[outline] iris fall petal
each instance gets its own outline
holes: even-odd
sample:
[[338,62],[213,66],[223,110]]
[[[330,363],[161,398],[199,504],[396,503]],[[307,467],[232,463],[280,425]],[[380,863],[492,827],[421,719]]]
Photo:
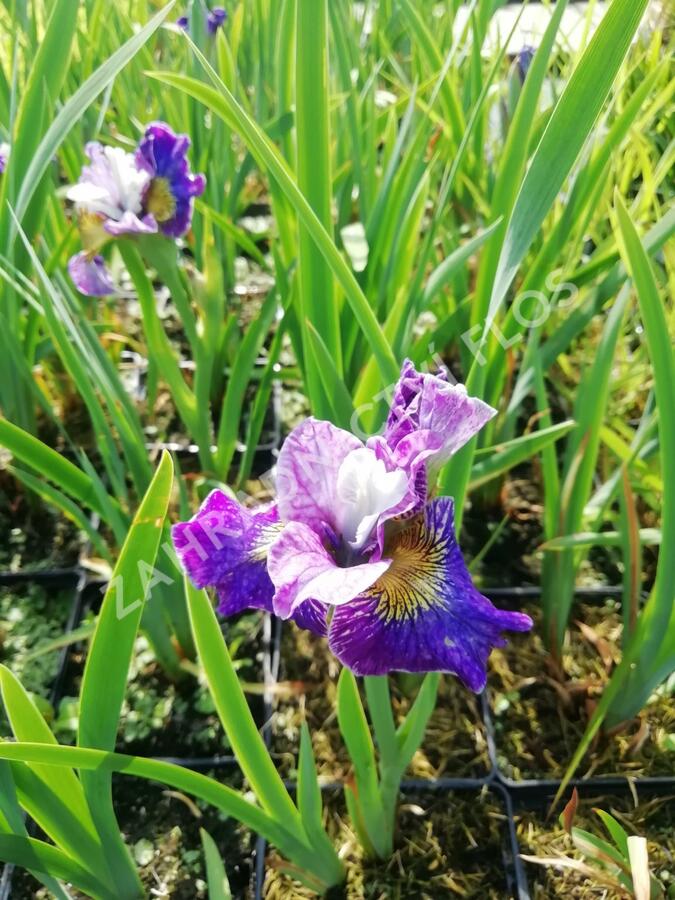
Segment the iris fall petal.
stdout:
[[445,671],[455,674],[473,691],[481,691],[485,685],[487,659],[493,647],[504,645],[503,630],[526,631],[533,625],[528,615],[496,609],[473,585],[454,534],[454,503],[444,496],[429,503],[422,514],[413,520],[388,542],[384,552],[392,558],[391,566],[383,576],[353,602],[336,608],[329,626],[329,641],[332,652],[357,675],[382,675],[394,670],[413,672]]

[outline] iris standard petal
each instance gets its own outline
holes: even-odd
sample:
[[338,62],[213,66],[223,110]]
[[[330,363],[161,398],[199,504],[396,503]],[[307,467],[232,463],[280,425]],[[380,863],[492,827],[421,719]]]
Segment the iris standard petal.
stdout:
[[454,534],[454,505],[451,498],[443,497],[429,503],[425,510],[389,541],[384,551],[392,560],[389,570],[354,601],[336,608],[329,626],[329,641],[332,652],[357,675],[381,675],[393,670],[416,672],[442,671],[456,674],[471,689],[479,693],[485,685],[487,659],[493,647],[504,645],[502,630],[527,631],[533,624],[526,614],[496,609],[473,585]]
[[306,601],[333,606],[348,603],[372,585],[389,568],[389,560],[372,563],[368,562],[344,568],[340,567],[326,549],[317,533],[301,522],[294,521],[287,524],[270,549],[267,562],[268,571],[275,587],[273,606],[275,613],[287,619]]
[[277,507],[272,504],[250,510],[218,489],[210,493],[197,513],[190,521],[173,525],[172,534],[173,542],[181,564],[197,588],[216,587],[219,599],[219,613],[229,615],[247,608],[263,608],[271,611],[274,589],[266,568],[267,551],[280,529]]
[[361,550],[369,541],[372,532],[378,522],[391,517],[394,510],[398,509],[408,493],[408,475],[401,469],[390,470],[384,461],[372,449],[360,447],[347,455],[339,468],[337,478],[337,529],[342,539],[355,551]]
[[74,202],[78,214],[83,212],[97,214],[107,219],[119,220],[127,211],[137,215],[141,213],[142,197],[149,180],[148,173],[138,168],[133,155],[118,147],[104,146],[97,142],[90,142],[86,145],[85,152],[91,162],[82,168],[79,182],[68,189],[66,197]]
[[309,418],[291,432],[282,446],[276,467],[277,497],[280,515],[284,521],[298,521],[307,525],[320,535],[326,525],[337,533],[337,480],[340,466],[349,453],[363,446],[360,440],[352,434],[325,421]]
[[68,271],[73,282],[80,293],[89,296],[105,296],[115,293],[116,287],[102,257],[98,255],[92,256],[85,252],[80,252],[69,259],[68,266]]
[[436,470],[473,437],[497,411],[477,398],[470,397],[463,385],[449,383],[444,372],[437,375],[417,372],[412,362],[407,359],[403,364],[399,381],[396,386],[383,437],[392,450],[396,464],[407,469],[414,468],[423,457],[427,467]]

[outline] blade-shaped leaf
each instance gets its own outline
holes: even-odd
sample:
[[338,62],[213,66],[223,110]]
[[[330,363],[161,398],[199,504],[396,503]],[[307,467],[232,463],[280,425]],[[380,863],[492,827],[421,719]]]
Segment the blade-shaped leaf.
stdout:
[[338,684],[337,713],[340,730],[348,750],[354,770],[356,782],[356,801],[367,830],[368,837],[379,856],[386,856],[386,828],[383,809],[378,787],[378,780],[374,746],[354,675],[346,667],[340,674]]
[[118,900],[120,894],[110,890],[102,883],[66,854],[46,842],[22,836],[0,834],[0,860],[48,875],[65,882],[72,884],[87,895],[98,900]]
[[488,332],[524,257],[590,133],[603,105],[647,5],[647,0],[613,0],[567,84],[549,121],[520,188],[507,229],[494,281],[484,333]]
[[205,860],[209,900],[233,900],[225,868],[217,847],[211,836],[201,827],[200,833]]
[[384,383],[394,382],[398,375],[398,366],[373,312],[350,267],[344,260],[334,242],[299,189],[285,163],[274,146],[244,110],[224,84],[220,81],[206,61],[201,59],[217,86],[217,90],[196,80],[176,73],[164,72],[147,73],[152,77],[180,89],[201,102],[227,123],[238,130],[255,156],[268,171],[295,209],[298,216],[311,234],[313,240],[327,261],[341,286],[359,324],[366,335],[378,364]]
[[[17,218],[20,222],[47,168],[64,139],[92,102],[107,86],[133,57],[163,22],[173,7],[176,0],[170,0],[145,26],[140,29],[92,74],[65,103],[51,124],[31,158],[22,181],[14,209]],[[7,228],[6,234],[11,235],[5,244],[9,245],[15,232],[15,224],[5,219],[5,209],[0,214]],[[72,0],[65,0],[64,6],[73,6]]]
[[567,434],[577,425],[574,421],[569,420],[514,439],[503,444],[486,448],[478,452],[472,469],[469,489],[472,490],[529,459]]
[[173,763],[122,754],[76,747],[17,742],[0,742],[0,758],[10,761],[76,768],[83,772],[104,774],[109,778],[114,772],[154,781],[191,795],[210,804],[271,842],[290,859],[298,858],[306,848],[293,833],[266,814],[262,809],[245,798],[243,794],[204,775]]
[[[173,476],[171,457],[165,452],[133,522],[120,554],[102,604],[86,663],[82,683],[78,732],[78,746],[110,750],[114,748],[132,653],[158,550],[172,486]],[[109,866],[120,890],[132,893],[140,889],[140,881],[120,834],[112,804],[110,772],[85,771],[81,778],[87,800],[105,848]]]

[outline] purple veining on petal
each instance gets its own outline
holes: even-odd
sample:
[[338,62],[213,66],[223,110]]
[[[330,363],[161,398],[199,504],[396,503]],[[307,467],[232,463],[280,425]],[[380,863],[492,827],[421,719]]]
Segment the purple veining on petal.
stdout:
[[266,554],[280,527],[276,505],[267,505],[250,510],[220,491],[214,490],[206,499],[197,513],[190,521],[173,526],[172,537],[176,551],[183,567],[197,588],[215,586],[219,599],[219,613],[229,615],[247,608],[262,608],[270,611],[274,589],[266,569]]
[[296,521],[306,524],[320,535],[327,525],[334,533],[338,534],[337,517],[337,479],[340,466],[349,453],[364,446],[354,435],[327,422],[309,418],[294,429],[286,439],[281,449],[276,469],[277,494],[280,516],[285,522]]
[[313,600],[309,600],[300,604],[291,616],[291,619],[301,628],[312,632],[322,637],[327,637],[327,614],[330,607]]
[[524,614],[496,609],[473,585],[455,537],[453,499],[442,497],[427,505],[424,513],[391,539],[384,551],[392,558],[391,567],[372,587],[352,602],[336,608],[329,627],[329,644],[336,656],[357,675],[379,675],[395,670],[415,672],[442,671],[456,674],[471,689],[479,693],[485,685],[487,660],[492,648],[504,645],[503,630],[525,631],[532,627],[531,619]]
[[80,252],[69,259],[68,266],[68,271],[73,282],[80,293],[89,296],[105,296],[115,293],[116,288],[103,259],[100,255],[91,256],[85,252]]
[[188,136],[176,134],[165,122],[154,122],[148,126],[136,152],[136,164],[151,177],[143,198],[144,211],[153,217],[164,234],[173,237],[180,237],[189,230],[193,212],[193,198],[202,194],[206,183],[204,175],[191,173],[187,156],[190,143]]
[[270,577],[275,586],[274,612],[284,618],[288,618],[306,601],[312,600],[325,605],[336,606],[347,603],[371,586],[389,568],[389,560],[372,563],[366,562],[344,568],[339,566],[324,546],[316,532],[302,522],[294,521],[285,525],[283,530],[270,549],[267,564]]
[[468,396],[465,386],[450,384],[444,372],[437,375],[418,373],[410,360],[406,360],[402,367],[400,378],[395,390],[383,437],[392,450],[394,462],[418,478],[420,466],[423,462],[427,470],[437,471],[445,462],[474,436],[497,411],[479,399]]

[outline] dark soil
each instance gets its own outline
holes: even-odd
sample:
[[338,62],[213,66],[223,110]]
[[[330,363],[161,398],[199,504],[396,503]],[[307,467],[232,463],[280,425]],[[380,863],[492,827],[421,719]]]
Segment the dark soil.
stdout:
[[[600,819],[592,810],[598,808],[609,813],[617,819],[629,835],[636,834],[647,838],[650,871],[662,885],[668,898],[675,894],[675,795],[639,802],[631,798],[601,797],[586,797],[582,796],[574,821],[574,825],[612,843]],[[533,900],[552,900],[559,897],[568,900],[599,900],[603,898],[623,900],[623,895],[600,883],[600,879],[594,879],[572,869],[548,866],[527,862],[526,869]],[[560,824],[545,825],[544,816],[531,812],[518,814],[517,829],[522,853],[529,856],[584,859]]]
[[[435,900],[440,897],[462,897],[468,900],[504,900],[508,893],[503,861],[506,826],[505,812],[497,799],[488,792],[482,795],[454,793],[450,795],[419,794],[402,800],[399,812],[395,853],[385,862],[365,859],[346,817],[341,794],[329,795],[324,813],[329,832],[337,843],[347,871],[347,881],[344,888],[331,890],[330,900]],[[279,861],[272,852],[268,859],[264,896],[268,900],[289,900],[315,896],[281,873],[277,867]]]
[[3,536],[0,546],[0,571],[43,570],[54,568],[67,568],[77,564],[82,545],[82,535],[73,523],[37,497],[22,488],[11,474],[0,469],[0,532]]
[[[288,775],[294,774],[300,730],[303,719],[308,722],[319,774],[329,781],[344,778],[349,774],[350,765],[335,715],[337,681],[340,665],[327,648],[326,641],[288,623],[282,633],[280,682],[277,691],[273,728],[272,750],[282,771]],[[431,718],[422,748],[415,754],[408,774],[413,777],[432,778],[445,775],[452,777],[482,777],[488,773],[489,765],[484,727],[480,715],[478,698],[449,675],[441,681],[436,709]],[[401,722],[410,708],[422,679],[416,676],[397,675],[389,678],[396,721]]]
[[[201,900],[208,897],[199,829],[204,828],[215,841],[225,865],[233,897],[237,900],[252,897],[254,839],[244,828],[215,809],[191,798],[158,785],[133,778],[117,776],[113,786],[120,826],[136,862],[148,896],[172,897],[176,900]],[[48,897],[47,893],[26,871],[18,870],[13,878],[11,895],[14,900]],[[74,891],[73,897],[83,898],[83,894]]]
[[[615,604],[610,600],[596,605],[586,604],[574,610],[561,661],[561,668],[548,657],[541,636],[539,610],[528,609],[536,622],[532,633],[511,635],[507,646],[491,655],[488,688],[495,727],[499,766],[506,776],[515,779],[538,777],[558,778],[562,776],[583,734],[591,713],[620,655],[622,626],[620,614]],[[667,736],[675,730],[675,703],[671,692],[665,684],[651,699],[638,718],[615,733],[601,735],[588,752],[578,772],[579,777],[604,774],[643,776],[673,775],[673,759],[666,749]],[[582,631],[578,621],[587,626]]]
[[542,508],[540,490],[536,481],[530,479],[523,474],[519,477],[514,476],[494,481],[475,492],[465,510],[462,523],[461,548],[469,565],[491,540],[491,545],[480,561],[472,566],[472,572],[484,585],[506,587],[537,584],[539,580],[540,563],[536,556],[536,551],[543,539],[541,518]]

